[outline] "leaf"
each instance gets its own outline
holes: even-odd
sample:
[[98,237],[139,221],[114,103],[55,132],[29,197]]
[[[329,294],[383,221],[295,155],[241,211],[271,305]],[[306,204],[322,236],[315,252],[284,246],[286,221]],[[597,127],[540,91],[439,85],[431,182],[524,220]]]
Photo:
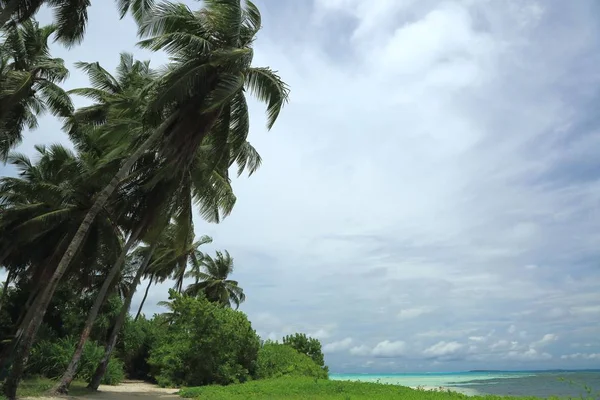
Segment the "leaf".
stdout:
[[287,86],[273,71],[268,68],[250,68],[246,73],[246,88],[261,101],[267,103],[267,126],[270,130],[275,122],[284,104],[288,101],[289,91]]

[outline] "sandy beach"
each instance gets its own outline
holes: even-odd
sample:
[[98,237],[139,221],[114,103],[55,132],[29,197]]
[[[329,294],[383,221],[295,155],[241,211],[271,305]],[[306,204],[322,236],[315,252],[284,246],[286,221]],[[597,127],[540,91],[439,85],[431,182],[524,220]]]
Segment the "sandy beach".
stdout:
[[125,400],[146,399],[150,400],[169,399],[175,399],[180,397],[175,394],[179,390],[161,388],[155,385],[139,381],[127,381],[117,386],[111,386],[101,385],[97,393],[91,393],[88,395],[80,396],[46,397],[24,398],[28,400],[62,400],[66,399],[77,400]]

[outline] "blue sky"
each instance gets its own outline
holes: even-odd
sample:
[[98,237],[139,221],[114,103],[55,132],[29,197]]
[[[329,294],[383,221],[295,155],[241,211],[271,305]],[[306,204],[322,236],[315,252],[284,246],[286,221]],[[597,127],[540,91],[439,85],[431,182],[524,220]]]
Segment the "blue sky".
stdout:
[[[265,26],[256,43],[255,64],[273,66],[292,87],[291,100],[272,132],[266,132],[262,106],[252,102],[252,142],[265,160],[255,176],[234,180],[238,203],[232,215],[218,226],[196,221],[196,233],[213,235],[214,243],[205,250],[228,249],[236,261],[235,277],[245,289],[248,301],[242,306],[263,338],[277,338],[300,330],[321,339],[332,372],[452,371],[470,369],[600,368],[600,250],[599,166],[600,125],[597,114],[600,92],[598,3],[594,1],[475,0],[453,1],[421,0],[258,0]],[[84,44],[69,51],[56,45],[53,51],[71,66],[76,61],[99,61],[110,71],[118,63],[118,51],[130,51],[158,66],[167,61],[163,54],[151,54],[135,48],[135,25],[128,19],[119,22],[113,3],[95,0],[91,9],[89,30]],[[19,150],[32,155],[33,144],[65,141],[58,121],[45,117],[38,130],[29,134]],[[166,297],[167,284],[151,289],[146,314],[160,311],[156,303]],[[68,88],[87,85],[84,76],[73,69]],[[0,167],[0,173],[11,174],[9,167]],[[50,21],[45,10],[39,20]]]

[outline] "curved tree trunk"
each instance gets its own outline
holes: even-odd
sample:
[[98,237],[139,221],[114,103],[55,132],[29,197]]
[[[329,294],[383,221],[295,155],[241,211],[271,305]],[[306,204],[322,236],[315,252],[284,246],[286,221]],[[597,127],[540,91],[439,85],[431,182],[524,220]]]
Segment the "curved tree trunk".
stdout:
[[[15,338],[19,336],[19,332],[22,332],[26,328],[33,317],[33,311],[39,304],[40,297],[39,295],[43,288],[43,283],[49,280],[53,270],[45,268],[40,271],[42,272],[34,275],[33,281],[38,283],[32,289],[15,325],[17,328],[13,337],[13,339],[2,351],[0,355],[0,371],[4,372],[6,366],[10,364],[12,354],[18,343],[18,342]],[[2,374],[2,379],[5,377]]]
[[122,250],[117,260],[111,269],[97,295],[91,310],[88,315],[78,343],[71,360],[68,366],[62,376],[60,382],[53,390],[56,394],[67,394],[70,385],[75,377],[83,351],[101,307],[105,301],[110,289],[115,282],[117,275],[122,268],[127,254],[139,237],[140,231],[139,228],[136,232],[132,233]]
[[136,315],[134,321],[137,321],[139,318],[141,314],[143,307],[148,295],[149,291],[150,288],[153,282],[154,276],[151,276],[150,280],[147,287],[146,288],[144,295],[139,307]]
[[112,194],[117,188],[121,182],[129,173],[135,162],[142,156],[161,135],[165,128],[173,122],[173,117],[166,121],[130,156],[110,182],[98,195],[78,229],[58,265],[46,288],[41,295],[41,300],[33,315],[31,322],[25,331],[16,338],[17,344],[12,369],[4,384],[3,390],[8,400],[15,400],[17,387],[22,377],[34,339],[41,324],[47,308],[60,280],[66,271],[83,242],[92,223],[95,218],[105,205]]
[[0,299],[0,310],[1,310],[4,304],[7,295],[8,287],[13,276],[14,272],[14,271],[10,269],[9,268],[7,277],[3,285],[2,292]]
[[4,8],[0,8],[0,28],[4,27],[4,26],[7,22],[11,20],[12,16],[12,15],[17,9],[19,5],[19,1],[17,0],[13,0],[8,2]]
[[129,311],[132,299],[144,273],[149,263],[156,246],[157,241],[155,241],[150,248],[141,266],[139,267],[124,304],[121,309],[121,311],[111,332],[111,334],[106,346],[104,355],[97,368],[88,386],[88,389],[97,390],[105,373],[113,350],[118,338],[118,335],[125,321],[127,315]]

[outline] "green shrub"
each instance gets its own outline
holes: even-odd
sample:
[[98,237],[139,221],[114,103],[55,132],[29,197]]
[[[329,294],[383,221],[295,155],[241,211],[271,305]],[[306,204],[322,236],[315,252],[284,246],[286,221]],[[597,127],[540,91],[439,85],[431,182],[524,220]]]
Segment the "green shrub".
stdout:
[[[51,341],[47,340],[43,340],[37,343],[32,350],[26,371],[28,375],[39,375],[44,377],[53,379],[61,377],[71,360],[77,342],[74,337],[68,337]],[[95,342],[88,341],[85,346],[76,376],[77,379],[88,380],[93,374],[104,353],[104,347],[100,346]],[[109,364],[102,383],[106,384],[115,385],[124,380],[123,364],[119,359],[112,358]]]
[[158,341],[159,336],[165,331],[164,326],[157,321],[153,320],[148,320],[142,315],[136,322],[131,318],[127,319],[120,333],[116,348],[119,358],[123,360],[128,378],[148,381],[152,381],[151,372],[151,368],[148,362],[150,355],[150,349],[153,348]]
[[310,337],[301,333],[297,333],[293,335],[288,335],[283,338],[283,344],[287,345],[293,348],[297,351],[308,356],[318,365],[328,372],[328,368],[325,364],[320,341],[318,339]]
[[309,377],[327,379],[328,377],[327,371],[317,364],[308,356],[299,352],[290,346],[282,344],[266,341],[258,352],[256,378],[260,379],[275,378],[286,376]]
[[172,301],[167,305],[172,311],[153,319],[156,324],[163,324],[165,331],[159,337],[155,345],[151,350],[148,362],[152,367],[153,376],[161,386],[191,386],[213,384],[226,384],[246,381],[254,374],[259,344],[259,339],[248,320],[246,315],[241,312],[212,303],[202,298],[193,298],[170,291]]
[[397,385],[372,383],[328,380],[317,380],[310,378],[289,378],[284,378],[253,381],[238,385],[223,386],[210,386],[182,389],[179,394],[185,398],[194,398],[200,400],[272,400],[276,399],[295,400],[518,400],[542,400],[536,397],[471,396],[453,392],[416,390]]

